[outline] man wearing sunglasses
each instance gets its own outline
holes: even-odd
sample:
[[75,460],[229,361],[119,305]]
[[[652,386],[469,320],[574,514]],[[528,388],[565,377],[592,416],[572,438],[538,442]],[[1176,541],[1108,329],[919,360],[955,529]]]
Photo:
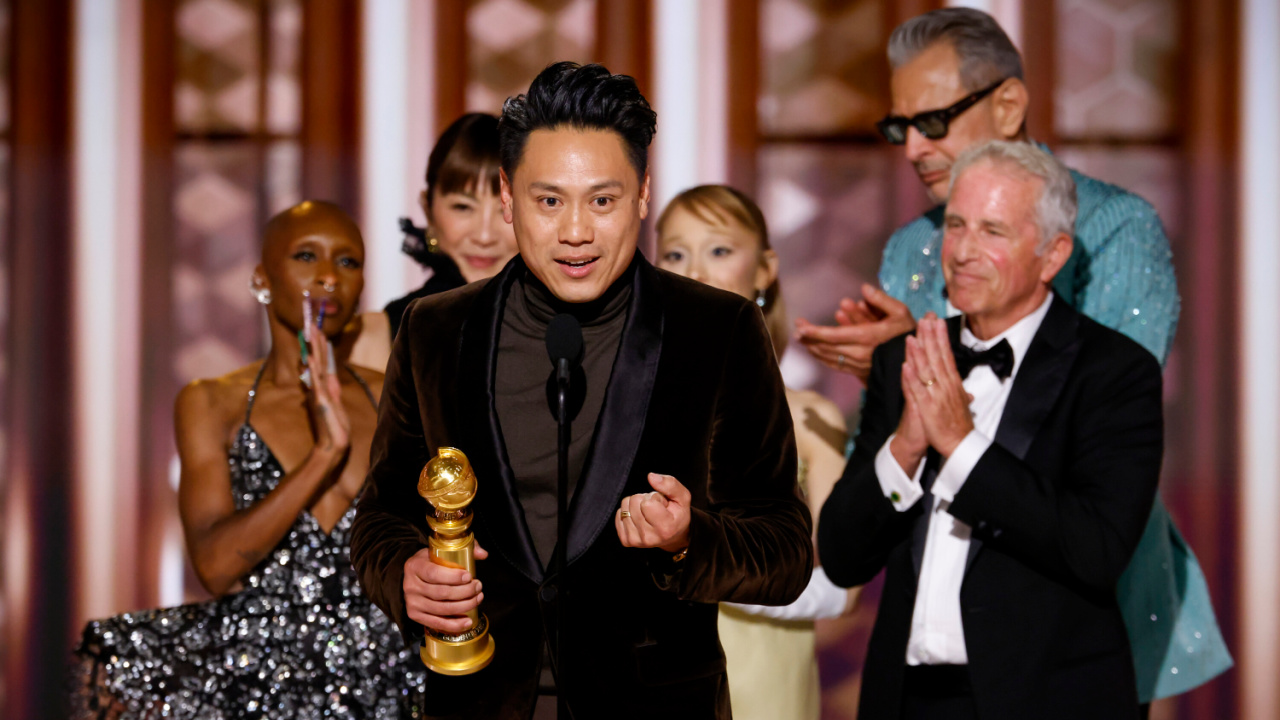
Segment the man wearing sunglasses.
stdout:
[[[1028,99],[1020,55],[998,24],[985,12],[964,8],[943,8],[914,18],[897,27],[889,40],[892,110],[877,126],[888,142],[901,146],[937,206],[890,236],[879,274],[880,288],[863,285],[861,300],[842,299],[833,328],[797,321],[799,340],[817,360],[867,381],[874,348],[915,328],[915,321],[931,311],[942,318],[956,313],[946,299],[940,262],[944,205],[948,197],[952,163],[967,149],[991,140],[1028,141],[1025,123]],[[1085,315],[1136,340],[1163,363],[1169,354],[1180,308],[1169,245],[1156,212],[1146,201],[1120,188],[1072,171],[1079,203],[1072,256],[1054,281],[1054,293]],[[1216,624],[1202,571],[1157,497],[1148,526],[1118,589],[1135,660],[1141,702],[1178,694],[1200,685],[1232,665]]]

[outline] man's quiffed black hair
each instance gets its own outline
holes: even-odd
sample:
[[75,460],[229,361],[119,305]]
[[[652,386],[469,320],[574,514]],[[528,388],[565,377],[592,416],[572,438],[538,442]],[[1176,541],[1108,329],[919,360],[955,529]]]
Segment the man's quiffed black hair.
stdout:
[[656,115],[631,76],[612,74],[600,64],[581,65],[565,61],[549,65],[532,82],[527,93],[506,99],[498,126],[501,164],[509,178],[520,162],[529,134],[535,130],[568,127],[578,129],[613,130],[622,137],[632,164],[642,178],[647,168],[648,149],[656,129]]

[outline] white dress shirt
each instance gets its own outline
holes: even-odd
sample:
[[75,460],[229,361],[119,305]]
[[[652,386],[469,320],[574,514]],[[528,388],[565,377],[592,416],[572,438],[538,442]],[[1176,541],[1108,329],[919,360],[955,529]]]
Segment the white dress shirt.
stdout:
[[[971,528],[948,513],[949,505],[994,439],[1013,383],[1028,349],[1053,299],[1051,292],[1041,306],[996,337],[980,341],[965,327],[961,332],[960,343],[981,352],[1007,339],[1013,353],[1014,363],[1011,375],[1002,382],[986,364],[974,367],[962,385],[975,398],[969,407],[973,415],[974,427],[940,468],[930,490],[935,500],[930,516],[906,657],[907,665],[936,664],[968,664],[960,607],[960,595],[970,543]],[[909,510],[925,495],[920,483],[925,463],[921,462],[910,478],[889,451],[893,436],[880,449],[874,461],[877,478],[885,495],[899,512]]]

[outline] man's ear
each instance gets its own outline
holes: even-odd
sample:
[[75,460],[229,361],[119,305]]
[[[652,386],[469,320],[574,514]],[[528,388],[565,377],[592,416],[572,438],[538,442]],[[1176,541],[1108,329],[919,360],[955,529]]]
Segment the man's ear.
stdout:
[[1058,233],[1051,241],[1048,248],[1043,255],[1045,261],[1040,276],[1040,281],[1050,285],[1059,271],[1064,267],[1072,254],[1074,243],[1072,237],[1066,233]]
[[1016,78],[1009,78],[992,94],[993,115],[997,131],[1002,140],[1014,140],[1023,132],[1029,101],[1029,96],[1026,87],[1022,81]]
[[513,221],[513,194],[510,181],[504,169],[500,167],[499,171],[500,187],[500,199],[504,221],[510,225]]
[[650,176],[647,168],[643,177],[639,195],[639,204],[638,211],[640,219],[647,218],[650,198]]

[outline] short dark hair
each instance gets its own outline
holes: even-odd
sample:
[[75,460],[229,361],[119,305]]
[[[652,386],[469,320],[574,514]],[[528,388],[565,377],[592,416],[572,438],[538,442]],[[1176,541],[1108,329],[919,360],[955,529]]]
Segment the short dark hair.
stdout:
[[445,195],[453,192],[474,193],[479,190],[478,184],[483,180],[488,181],[495,196],[499,193],[498,169],[499,165],[498,118],[487,113],[468,113],[455,120],[440,136],[430,155],[425,176],[428,204],[433,203],[435,194]]
[[610,130],[617,132],[623,140],[631,162],[639,175],[643,176],[647,168],[648,149],[656,130],[656,115],[631,76],[611,73],[600,64],[581,65],[567,61],[550,64],[532,82],[527,92],[505,100],[498,126],[502,168],[511,176],[521,159],[529,134],[535,130],[565,127],[577,129]]

